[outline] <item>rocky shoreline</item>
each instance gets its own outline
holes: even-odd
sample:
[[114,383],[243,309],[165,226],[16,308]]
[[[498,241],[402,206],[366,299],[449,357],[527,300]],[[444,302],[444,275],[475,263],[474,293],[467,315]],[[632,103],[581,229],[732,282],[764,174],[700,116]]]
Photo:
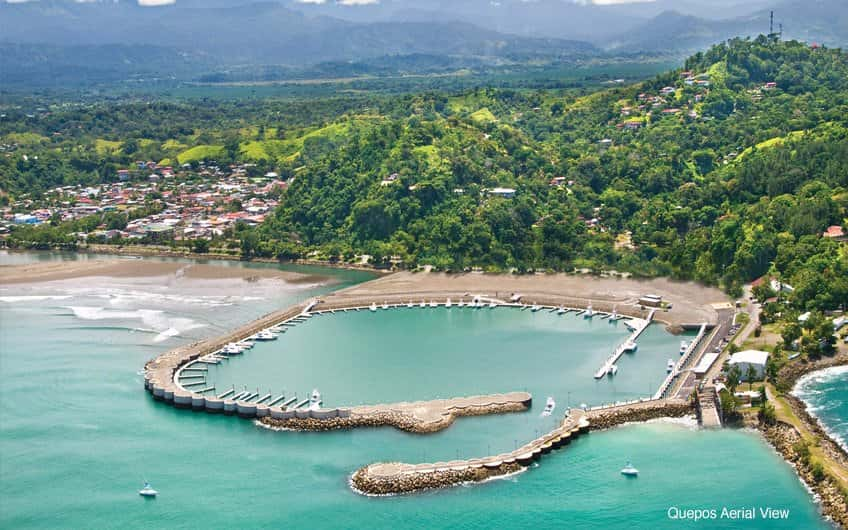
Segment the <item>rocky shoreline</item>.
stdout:
[[306,431],[324,431],[350,429],[360,427],[377,427],[390,426],[408,432],[418,434],[426,434],[440,431],[451,425],[457,417],[507,413],[512,412],[523,412],[529,408],[529,404],[513,402],[450,409],[449,413],[441,415],[440,419],[429,421],[423,421],[411,414],[391,410],[362,413],[353,412],[347,417],[341,417],[326,419],[302,418],[279,419],[268,416],[259,420],[263,425],[273,429],[297,430]]
[[848,498],[841,490],[833,478],[826,474],[824,478],[817,478],[811,464],[799,452],[797,447],[802,438],[797,429],[791,425],[780,421],[773,425],[760,424],[759,429],[764,437],[784,459],[794,467],[799,477],[820,499],[823,515],[828,518],[841,528],[848,528]]
[[[811,464],[798,451],[797,443],[802,440],[801,434],[794,426],[779,420],[775,425],[768,425],[761,422],[756,426],[773,448],[789,463],[794,467],[800,479],[819,497],[823,514],[841,528],[848,528],[848,492],[842,490],[839,485],[829,474],[817,479]],[[848,453],[830,437],[817,418],[808,412],[806,403],[790,393],[786,393],[782,396],[788,402],[794,414],[812,434],[816,436],[818,447],[837,463],[848,470]],[[795,363],[783,368],[779,375],[779,380],[784,388],[793,388],[799,379],[804,375],[837,366],[848,365],[848,354],[840,353],[832,357],[821,359],[815,362]]]

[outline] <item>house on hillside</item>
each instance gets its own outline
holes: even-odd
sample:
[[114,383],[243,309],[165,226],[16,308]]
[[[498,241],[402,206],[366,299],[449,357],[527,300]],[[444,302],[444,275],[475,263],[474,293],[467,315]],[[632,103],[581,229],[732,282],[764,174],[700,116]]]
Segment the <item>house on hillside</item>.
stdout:
[[515,196],[516,190],[512,188],[496,187],[486,191],[491,196],[496,196],[504,198],[512,198]]
[[838,225],[832,225],[827,228],[823,234],[823,237],[840,241],[846,241],[846,235],[842,226]]

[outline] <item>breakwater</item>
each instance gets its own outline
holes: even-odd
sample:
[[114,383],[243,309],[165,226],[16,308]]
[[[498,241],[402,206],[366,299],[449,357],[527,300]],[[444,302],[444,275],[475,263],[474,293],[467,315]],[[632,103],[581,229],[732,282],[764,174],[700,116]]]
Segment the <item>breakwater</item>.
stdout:
[[524,391],[515,393],[468,397],[394,404],[363,406],[346,409],[343,415],[322,418],[297,416],[284,418],[277,415],[266,416],[260,420],[263,425],[273,428],[296,430],[315,430],[319,431],[368,427],[390,426],[412,433],[430,433],[439,431],[450,426],[457,417],[519,412],[529,409],[532,404],[532,396]]
[[368,495],[404,494],[430,489],[448,487],[473,482],[480,482],[519,471],[545,455],[568,444],[579,435],[595,430],[610,428],[624,423],[637,422],[663,417],[678,417],[694,413],[691,402],[684,400],[668,399],[664,400],[648,400],[596,408],[589,410],[571,409],[557,428],[511,452],[482,458],[444,462],[413,464],[397,462],[377,463],[360,468],[351,476],[351,486],[355,491]]

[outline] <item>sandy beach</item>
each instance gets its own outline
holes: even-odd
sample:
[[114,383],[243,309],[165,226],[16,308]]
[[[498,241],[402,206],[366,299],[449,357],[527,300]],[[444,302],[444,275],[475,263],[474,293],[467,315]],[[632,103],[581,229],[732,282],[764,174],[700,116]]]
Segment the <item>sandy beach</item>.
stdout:
[[541,302],[569,304],[584,307],[590,303],[600,310],[624,309],[638,306],[638,299],[645,294],[657,294],[674,307],[670,311],[657,314],[656,319],[670,324],[713,323],[717,321],[717,307],[732,307],[730,298],[719,289],[692,282],[682,282],[661,278],[643,280],[570,274],[539,274],[523,275],[470,273],[458,274],[398,272],[336,292],[324,298],[328,304],[348,303],[352,300],[380,300],[399,301],[440,299],[463,296],[468,300],[477,294],[507,300],[514,294],[520,294],[524,303]]
[[32,283],[101,276],[116,277],[180,277],[205,280],[220,279],[242,279],[246,281],[257,281],[263,279],[276,280],[294,284],[325,283],[330,281],[329,277],[318,275],[305,274],[268,268],[249,268],[245,267],[153,261],[141,259],[113,259],[103,260],[52,262],[18,265],[0,266],[0,285]]

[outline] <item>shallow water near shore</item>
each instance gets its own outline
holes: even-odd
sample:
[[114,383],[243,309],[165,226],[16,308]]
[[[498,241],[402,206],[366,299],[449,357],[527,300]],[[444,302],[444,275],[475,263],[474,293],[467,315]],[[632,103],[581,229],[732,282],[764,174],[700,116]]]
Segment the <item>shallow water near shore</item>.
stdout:
[[[411,435],[389,428],[326,433],[272,432],[246,420],[179,410],[154,401],[143,389],[140,371],[148,358],[180,344],[219,333],[269,311],[329,290],[326,286],[290,286],[227,280],[184,280],[160,288],[149,280],[118,278],[95,284],[63,281],[41,286],[0,287],[0,499],[0,526],[7,528],[153,527],[158,528],[276,527],[351,528],[468,528],[513,527],[554,528],[828,528],[792,470],[754,433],[742,431],[700,431],[675,422],[655,422],[593,433],[542,459],[540,465],[510,479],[407,496],[373,499],[352,493],[346,481],[359,466],[378,460],[432,461],[505,450],[554,425],[569,401],[595,403],[648,395],[664,376],[664,360],[675,355],[680,340],[654,325],[640,341],[638,353],[623,360],[616,380],[596,382],[591,376],[599,363],[626,334],[623,326],[528,311],[420,309],[320,316],[221,368],[220,381],[306,392],[319,385],[329,405],[528,389],[537,401],[532,412],[460,419],[446,431],[428,436]],[[713,521],[697,524],[668,518],[668,508],[719,508],[789,508],[789,520]],[[370,276],[355,271],[330,271],[342,287]],[[542,419],[538,414],[547,394],[559,401],[554,417]],[[618,472],[628,458],[642,471],[639,479],[625,480]],[[161,494],[149,502],[136,494],[146,477]],[[44,254],[15,255],[14,261],[54,259]]]
[[807,404],[807,410],[817,418],[833,439],[848,452],[848,366],[841,366],[827,369],[809,374],[801,378],[793,389],[793,393]]

